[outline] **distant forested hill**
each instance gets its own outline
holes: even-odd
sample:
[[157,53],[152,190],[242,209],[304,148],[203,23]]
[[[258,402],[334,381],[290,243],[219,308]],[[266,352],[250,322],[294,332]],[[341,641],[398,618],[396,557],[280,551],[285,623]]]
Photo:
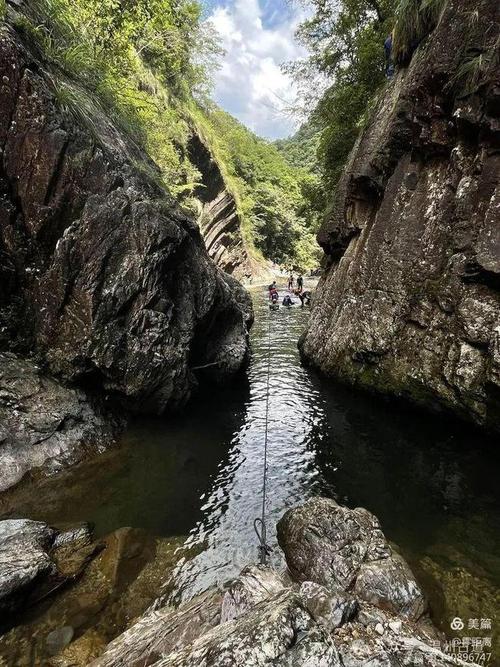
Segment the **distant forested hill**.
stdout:
[[297,168],[305,169],[311,173],[316,173],[318,169],[318,163],[317,152],[320,139],[320,130],[310,121],[305,123],[291,136],[287,138],[274,141],[274,145],[283,156],[289,164]]

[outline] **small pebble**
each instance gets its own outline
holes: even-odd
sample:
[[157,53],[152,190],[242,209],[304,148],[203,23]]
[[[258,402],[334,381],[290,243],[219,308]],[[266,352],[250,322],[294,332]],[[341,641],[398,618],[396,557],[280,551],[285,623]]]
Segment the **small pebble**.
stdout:
[[389,627],[394,633],[398,633],[401,631],[402,625],[401,621],[393,621],[388,623]]

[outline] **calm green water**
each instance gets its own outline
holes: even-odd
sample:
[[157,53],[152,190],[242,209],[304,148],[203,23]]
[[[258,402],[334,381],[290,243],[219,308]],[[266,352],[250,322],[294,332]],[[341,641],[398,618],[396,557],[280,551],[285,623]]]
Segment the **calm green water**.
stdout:
[[[498,605],[498,586],[500,579],[500,490],[498,480],[498,443],[447,420],[416,413],[331,384],[300,365],[296,343],[308,320],[308,308],[292,307],[271,313],[271,392],[269,438],[269,489],[267,509],[271,542],[275,541],[274,525],[285,509],[312,495],[325,494],[349,506],[365,506],[380,518],[384,531],[410,561],[430,597],[435,619],[445,628],[453,616],[493,618]],[[52,522],[87,520],[94,522],[99,535],[125,525],[141,527],[157,535],[184,535],[195,557],[180,563],[172,585],[172,597],[181,599],[236,574],[243,565],[256,558],[256,540],[252,523],[260,512],[266,376],[268,305],[264,290],[254,290],[256,321],[251,334],[253,355],[248,373],[234,386],[199,396],[181,416],[169,421],[151,420],[135,423],[124,436],[123,449],[45,483],[38,490],[35,504],[29,488],[15,498],[15,503],[3,508],[4,514],[26,515]],[[272,556],[277,562],[280,556],[277,548]]]

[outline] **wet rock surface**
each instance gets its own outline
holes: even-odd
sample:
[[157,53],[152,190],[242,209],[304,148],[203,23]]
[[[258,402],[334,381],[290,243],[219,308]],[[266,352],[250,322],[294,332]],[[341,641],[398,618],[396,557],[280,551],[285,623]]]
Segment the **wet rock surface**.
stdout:
[[33,361],[21,359],[10,353],[0,353],[0,493],[19,482],[26,473],[53,473],[68,465],[105,450],[114,442],[114,435],[122,422],[113,415],[97,406],[83,390],[66,387],[42,373]]
[[[363,509],[348,510],[327,499],[317,498],[285,514],[279,525],[280,540],[290,571],[283,575],[264,566],[248,566],[238,578],[222,587],[209,590],[177,608],[167,607],[151,610],[131,625],[125,633],[116,638],[93,663],[93,667],[111,667],[120,665],[191,666],[223,666],[278,665],[290,667],[352,667],[426,664],[435,667],[457,664],[451,656],[440,649],[439,636],[424,612],[425,601],[407,565],[388,545],[375,517]],[[365,564],[372,569],[379,560],[383,574],[374,575],[374,591],[384,590],[384,594],[367,595],[367,589],[354,586]],[[401,603],[402,586],[411,600],[410,604]],[[330,558],[331,562],[325,573],[318,563],[327,563]],[[394,559],[396,565],[387,569]]]
[[[0,530],[2,524],[11,524],[11,532],[19,545],[21,539],[24,552],[23,562],[35,566],[41,559],[46,568],[29,585],[25,583],[24,592],[29,586],[29,595],[17,596],[17,612],[13,622],[10,612],[7,617],[12,627],[7,626],[0,638],[0,662],[18,667],[30,667],[34,664],[53,667],[86,666],[104,651],[106,644],[122,631],[137,617],[144,613],[155,599],[162,584],[180,557],[177,550],[182,544],[183,538],[161,539],[149,536],[143,531],[131,528],[122,528],[96,541],[87,526],[58,531],[42,523],[21,520],[0,522]],[[48,535],[42,545],[34,539]],[[11,562],[21,572],[16,564],[12,555]]]
[[4,628],[11,622],[13,613],[42,599],[61,586],[65,582],[78,576],[96,550],[96,545],[91,546],[89,527],[84,526],[66,533],[61,533],[43,523],[24,519],[0,520],[0,625]]
[[[196,223],[179,211],[169,193],[158,183],[157,168],[133,142],[114,127],[85,90],[58,74],[53,76],[7,23],[0,33],[0,79],[3,85],[0,100],[0,243],[2,294],[0,301],[1,345],[12,344],[19,353],[33,353],[53,375],[112,395],[132,411],[158,413],[184,405],[198,381],[191,368],[212,363],[212,376],[226,378],[240,369],[248,354],[246,318],[235,295],[235,287],[209,258]],[[79,114],[59,107],[54,81],[78,96]]]
[[468,95],[457,84],[456,74],[467,47],[493,54],[498,36],[498,4],[493,0],[481,1],[478,21],[471,27],[469,16],[479,6],[466,0],[450,0],[435,29],[417,50],[408,68],[399,70],[384,88],[369,121],[352,152],[334,197],[332,213],[318,235],[328,263],[317,290],[308,329],[301,346],[304,357],[331,377],[389,395],[395,395],[428,408],[447,410],[496,431],[500,428],[500,405],[499,326],[500,322],[499,261],[499,139],[498,68],[490,72],[489,79]]

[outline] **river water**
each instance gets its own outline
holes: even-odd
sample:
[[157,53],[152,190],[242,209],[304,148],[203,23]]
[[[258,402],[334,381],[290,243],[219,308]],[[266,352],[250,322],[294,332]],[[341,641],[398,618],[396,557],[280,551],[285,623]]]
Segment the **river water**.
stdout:
[[[62,476],[29,508],[20,500],[15,512],[51,522],[86,520],[94,522],[98,536],[125,525],[139,527],[159,536],[185,536],[185,550],[168,589],[172,599],[183,599],[233,575],[258,556],[253,520],[260,515],[267,360],[271,354],[267,519],[275,563],[281,560],[275,541],[275,524],[286,508],[319,493],[352,507],[363,506],[377,515],[388,538],[399,545],[431,599],[434,618],[445,630],[454,615],[470,618],[493,617],[500,579],[500,494],[495,443],[455,422],[414,412],[333,384],[300,365],[296,343],[307,322],[308,308],[294,307],[271,312],[263,289],[253,289],[256,318],[251,334],[252,358],[246,375],[235,385],[200,395],[182,415],[173,419],[137,421],[125,434],[121,449]],[[267,334],[270,316],[270,347]]]

